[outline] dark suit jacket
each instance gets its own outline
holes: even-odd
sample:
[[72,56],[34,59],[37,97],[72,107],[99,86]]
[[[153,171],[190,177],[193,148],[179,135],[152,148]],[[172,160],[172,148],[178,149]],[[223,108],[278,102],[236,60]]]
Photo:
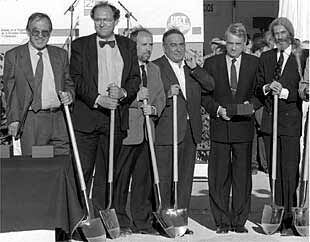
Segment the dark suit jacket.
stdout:
[[211,140],[218,142],[248,142],[252,141],[254,132],[254,117],[233,116],[230,121],[226,121],[219,117],[217,117],[217,111],[219,106],[226,107],[227,104],[241,104],[245,101],[248,101],[253,104],[255,109],[259,107],[259,101],[254,96],[255,76],[258,63],[258,58],[254,56],[242,53],[237,89],[235,97],[233,97],[230,86],[228,74],[225,54],[215,55],[205,60],[204,67],[207,71],[215,79],[215,90],[204,97],[203,104],[210,116],[210,134]]
[[[186,81],[186,95],[187,99],[185,99],[182,93],[178,96],[177,108],[178,107],[177,113],[178,127],[178,142],[181,142],[184,138],[187,126],[187,114],[189,115],[189,119],[192,132],[195,143],[199,143],[201,139],[202,126],[200,110],[201,102],[201,96],[202,88],[209,90],[213,90],[214,84],[213,79],[202,68],[198,67],[192,72],[187,66],[184,66],[185,77]],[[165,107],[160,118],[159,118],[155,133],[157,145],[173,145],[173,107],[172,98],[166,98],[166,107]],[[168,91],[171,85],[179,83],[173,70],[166,57],[163,56],[153,62],[160,67],[161,74],[161,78],[163,82],[166,95],[168,97]]]
[[[287,100],[279,99],[278,106],[278,135],[297,136],[301,136],[301,101],[298,95],[298,87],[300,79],[296,58],[292,52],[286,63],[279,81],[283,87],[289,90],[289,95]],[[271,134],[272,132],[273,108],[273,97],[271,91],[266,97],[263,93],[263,87],[264,85],[272,82],[273,76],[277,61],[277,49],[273,49],[262,54],[259,63],[257,75],[257,82],[255,90],[256,96],[260,98],[264,104],[265,107],[263,113],[261,130],[266,133]]]
[[[107,110],[99,108],[94,108],[95,101],[98,95],[98,62],[96,38],[96,34],[91,35],[79,38],[72,43],[72,51],[70,65],[70,73],[72,78],[76,83],[76,91],[77,99],[73,111],[73,120],[75,129],[85,132],[92,132],[97,126],[102,127],[103,123],[104,113],[109,111]],[[135,98],[139,87],[140,77],[136,48],[136,44],[129,39],[115,34],[115,38],[122,57],[123,58],[124,66],[122,74],[121,87],[127,91],[127,97],[122,100],[117,110],[118,110],[121,120],[121,129],[125,132],[128,128],[128,108],[130,104]]]
[[[8,123],[16,121],[20,121],[17,137],[21,135],[26,116],[33,99],[34,80],[34,76],[31,64],[30,55],[27,42],[27,44],[19,46],[8,51],[5,56],[4,71],[4,88],[7,100],[7,113]],[[69,65],[67,52],[65,50],[58,47],[48,45],[47,48],[54,76],[56,90],[57,94],[59,90],[71,92],[73,99],[75,96],[75,86],[69,75]]]

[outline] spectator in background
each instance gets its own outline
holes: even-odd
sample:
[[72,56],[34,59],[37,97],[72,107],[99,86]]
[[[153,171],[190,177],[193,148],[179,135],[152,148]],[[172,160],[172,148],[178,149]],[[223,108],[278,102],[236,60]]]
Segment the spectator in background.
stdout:
[[270,30],[269,30],[265,32],[264,35],[264,39],[269,47],[271,49],[275,48],[275,41],[273,36]]
[[261,54],[266,51],[270,49],[267,42],[266,42],[262,36],[257,36],[259,37],[254,38],[252,47],[251,49],[251,53],[256,56],[259,57],[260,57]]

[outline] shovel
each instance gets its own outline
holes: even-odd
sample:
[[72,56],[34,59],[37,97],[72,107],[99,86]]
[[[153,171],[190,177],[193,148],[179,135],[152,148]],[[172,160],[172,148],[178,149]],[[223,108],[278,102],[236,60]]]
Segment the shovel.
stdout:
[[109,154],[108,187],[108,205],[106,209],[104,210],[100,210],[99,212],[101,217],[103,221],[107,232],[109,236],[113,239],[118,238],[120,235],[120,228],[118,220],[116,214],[115,209],[111,209],[113,192],[113,166],[114,160],[113,162],[114,156],[114,137],[115,115],[115,110],[113,109],[111,110],[110,125],[110,135],[109,150]]
[[306,136],[305,143],[303,160],[302,175],[302,180],[300,186],[301,192],[300,207],[292,207],[293,219],[293,223],[295,228],[299,235],[304,236],[309,236],[309,210],[307,206],[305,207],[306,200],[307,196],[308,187],[309,171],[309,109],[308,112],[305,128],[305,138]]
[[[157,165],[155,153],[151,128],[149,117],[149,115],[145,115],[146,121],[146,125],[148,137],[149,145],[151,156],[152,165],[154,178],[155,194],[157,198],[157,208],[156,212],[153,212],[154,218],[155,216],[156,221],[163,230],[167,236],[171,238],[175,238],[175,231],[172,223],[169,218],[169,217],[165,216],[161,208],[161,200],[159,184],[159,178]],[[147,100],[145,98],[144,102],[145,106],[147,104]]]
[[173,97],[173,175],[174,205],[173,209],[167,209],[166,214],[170,219],[171,220],[175,230],[175,237],[179,237],[184,235],[187,229],[188,221],[187,209],[186,208],[182,209],[178,209],[178,195],[177,197],[178,190],[178,186],[177,188],[178,182],[178,148],[177,144],[178,140],[177,133],[177,97],[175,94]]
[[284,213],[284,207],[275,205],[275,183],[276,179],[277,159],[277,131],[278,109],[278,95],[274,95],[274,106],[273,129],[273,136],[272,143],[273,141],[272,152],[272,205],[265,205],[263,211],[261,224],[264,231],[267,235],[270,235],[276,232],[281,224],[283,215]]
[[86,191],[86,187],[84,178],[81,164],[78,150],[77,146],[74,132],[70,113],[68,106],[69,105],[64,105],[64,108],[67,121],[71,140],[75,159],[76,166],[78,174],[81,191],[82,191],[86,209],[86,215],[85,219],[80,222],[78,226],[81,228],[85,236],[89,242],[105,242],[106,240],[106,235],[105,230],[100,218],[92,218],[90,215],[90,209]]

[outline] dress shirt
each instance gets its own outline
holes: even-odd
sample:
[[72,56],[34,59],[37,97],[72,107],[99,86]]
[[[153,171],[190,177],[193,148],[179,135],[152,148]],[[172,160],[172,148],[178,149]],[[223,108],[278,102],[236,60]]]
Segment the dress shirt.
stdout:
[[[287,61],[292,51],[292,46],[290,45],[284,50],[283,55],[284,58],[283,63],[281,69],[281,75],[285,67]],[[286,88],[282,88],[279,97],[281,99],[287,99],[289,95],[289,90]],[[263,91],[266,96],[269,92],[266,92],[266,86],[269,84],[267,84],[263,86]],[[277,55],[277,62],[279,59],[280,55],[280,51],[278,48]]]
[[[59,107],[61,103],[60,103],[56,90],[55,84],[54,75],[49,56],[47,48],[43,48],[45,49],[39,51],[42,52],[43,67],[44,66],[43,70],[42,87],[41,95],[42,105],[42,109],[46,109]],[[38,54],[36,53],[40,52],[36,49],[29,43],[28,45],[29,49],[30,56],[32,69],[34,75],[39,58],[40,58]]]
[[241,55],[238,57],[231,57],[227,55],[226,56],[226,62],[228,74],[229,81],[230,87],[231,85],[231,79],[230,81],[231,75],[231,70],[232,60],[235,59],[236,59],[235,63],[234,64],[236,69],[237,77],[237,83],[239,79],[239,75],[241,62],[242,55]]
[[176,63],[172,61],[166,56],[168,60],[168,61],[172,68],[177,78],[182,92],[186,100],[186,83],[184,69],[185,64],[183,59],[181,63]]

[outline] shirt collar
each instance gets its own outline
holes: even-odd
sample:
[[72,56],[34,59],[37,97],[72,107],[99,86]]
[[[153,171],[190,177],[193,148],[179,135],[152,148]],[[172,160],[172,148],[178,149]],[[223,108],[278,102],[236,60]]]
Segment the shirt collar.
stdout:
[[[282,52],[286,55],[289,56],[291,54],[292,50],[292,45],[290,45]],[[278,48],[277,53],[280,53],[280,51]]]
[[114,34],[108,38],[100,38],[97,34],[96,38],[98,44],[99,40],[102,41],[113,41],[114,40],[115,42],[115,35]]
[[47,48],[45,47],[44,49],[40,50],[39,50],[32,46],[30,42],[28,42],[28,46],[29,50],[32,54],[36,55],[39,51],[42,52],[43,55],[47,54]]
[[165,56],[170,64],[171,66],[175,66],[179,68],[183,68],[185,65],[185,63],[183,59],[181,62],[181,64],[174,62],[171,60],[169,58],[166,54]]
[[234,63],[240,63],[242,54],[239,55],[239,57],[230,57],[230,56],[226,54],[226,59],[227,63],[232,63],[232,60],[235,59],[236,59],[236,62]]

